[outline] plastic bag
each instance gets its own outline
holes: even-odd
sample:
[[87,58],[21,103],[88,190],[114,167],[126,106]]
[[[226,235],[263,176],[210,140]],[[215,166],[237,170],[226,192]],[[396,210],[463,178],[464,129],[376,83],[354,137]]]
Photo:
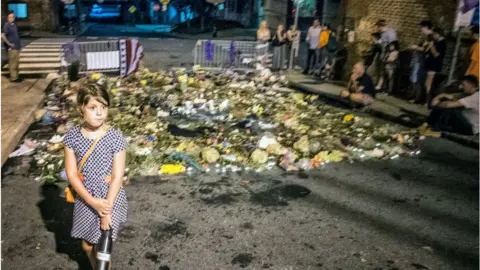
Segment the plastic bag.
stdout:
[[183,165],[179,164],[165,164],[163,165],[162,165],[160,170],[160,174],[171,174],[169,175],[177,174],[185,172],[186,168]]
[[264,133],[264,134],[260,140],[258,142],[258,147],[261,149],[266,149],[271,145],[276,144],[277,142],[274,135],[270,133],[266,132],[268,133]]
[[309,170],[313,168],[313,165],[311,160],[307,158],[302,158],[295,164],[298,169],[305,170]]

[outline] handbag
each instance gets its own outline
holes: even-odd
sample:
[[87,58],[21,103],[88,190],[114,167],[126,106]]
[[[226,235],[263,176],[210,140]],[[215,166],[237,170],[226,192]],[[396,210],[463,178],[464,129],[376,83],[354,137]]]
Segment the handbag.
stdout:
[[[96,138],[85,155],[82,159],[79,165],[77,172],[79,178],[83,183],[84,181],[84,176],[81,172],[88,158],[91,154],[95,148],[97,144],[103,137],[107,132],[109,128],[109,126],[105,126],[104,131],[105,131],[103,135]],[[70,183],[65,189],[65,193],[66,201],[69,203],[74,203],[76,197],[76,193],[73,187],[72,187]]]

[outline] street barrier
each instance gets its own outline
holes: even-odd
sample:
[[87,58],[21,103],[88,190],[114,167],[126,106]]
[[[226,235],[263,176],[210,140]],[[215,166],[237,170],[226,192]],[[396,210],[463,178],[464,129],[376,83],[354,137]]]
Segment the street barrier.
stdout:
[[106,41],[84,41],[68,43],[63,45],[62,67],[66,67],[77,60],[80,64],[79,69],[79,73],[96,72],[120,72],[121,65],[120,56],[120,47],[119,40],[110,40]]
[[120,72],[120,49],[119,40],[108,40],[106,41],[95,41],[77,42],[80,53],[80,73],[91,72]]
[[227,69],[242,70],[246,71],[255,69],[257,63],[267,67],[271,60],[271,56],[269,53],[269,47],[268,43],[264,43],[253,41],[239,41],[217,40],[198,40],[193,51],[194,57],[194,64],[199,65],[203,68],[209,70],[220,70]]

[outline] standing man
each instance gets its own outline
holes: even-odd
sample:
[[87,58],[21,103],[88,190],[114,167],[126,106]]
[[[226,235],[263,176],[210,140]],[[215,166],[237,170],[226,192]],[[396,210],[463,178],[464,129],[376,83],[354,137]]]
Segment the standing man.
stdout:
[[2,39],[7,46],[8,50],[8,63],[10,75],[11,82],[21,82],[22,80],[18,77],[19,61],[19,54],[21,46],[18,29],[17,25],[14,23],[15,19],[15,16],[13,12],[9,12],[7,19],[8,19],[3,28],[2,35]]
[[320,69],[327,63],[330,58],[329,57],[330,55],[328,49],[327,51],[327,47],[331,32],[330,27],[328,24],[324,24],[323,23],[318,46],[319,50],[319,55]]
[[397,40],[397,33],[395,29],[387,25],[386,21],[384,19],[380,19],[382,20],[377,21],[376,25],[381,33],[381,42],[384,49],[384,52],[388,44],[392,44],[390,43]]
[[[318,48],[320,34],[322,29],[321,30],[320,24],[318,19],[313,20],[313,25],[309,28],[306,39],[309,45],[307,61],[307,64],[303,74],[308,74],[310,67],[316,68],[314,67],[316,66],[318,59],[318,51],[317,46]],[[313,65],[310,65],[312,58],[313,56]]]

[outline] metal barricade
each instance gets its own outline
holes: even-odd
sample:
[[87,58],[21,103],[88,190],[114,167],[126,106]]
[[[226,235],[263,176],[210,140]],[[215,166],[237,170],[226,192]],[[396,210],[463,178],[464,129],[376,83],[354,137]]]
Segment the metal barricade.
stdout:
[[89,41],[75,42],[64,44],[62,57],[61,61],[64,68],[76,61],[80,62],[79,73],[96,72],[120,72],[121,63],[120,58],[120,49],[119,40],[109,40],[107,41]]
[[120,51],[119,40],[108,40],[106,41],[95,41],[77,42],[80,53],[80,73],[93,72],[120,72]]
[[255,69],[255,64],[261,62],[265,62],[265,58],[269,56],[269,46],[260,42],[252,41],[239,41],[217,40],[198,40],[193,51],[194,57],[194,64],[199,65],[203,68],[209,70],[218,70],[227,69],[242,70],[246,71]]

